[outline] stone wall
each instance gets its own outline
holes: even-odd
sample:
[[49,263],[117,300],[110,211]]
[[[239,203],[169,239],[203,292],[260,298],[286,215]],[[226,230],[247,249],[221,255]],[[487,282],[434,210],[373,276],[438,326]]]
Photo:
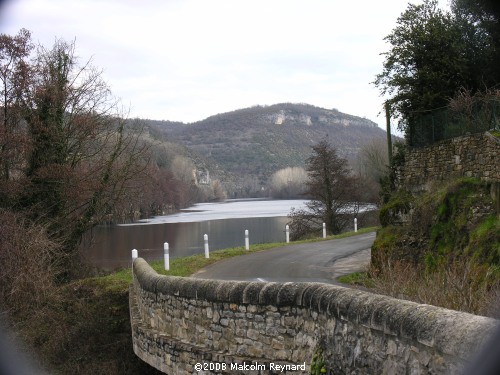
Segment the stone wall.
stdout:
[[399,172],[398,185],[406,187],[415,192],[427,190],[428,184],[437,181],[460,177],[474,177],[491,182],[497,187],[500,182],[500,140],[488,132],[464,136],[438,142],[430,146],[410,149],[405,157],[405,164]]
[[[396,299],[388,297],[326,284],[314,283],[277,283],[225,281],[159,276],[142,258],[134,260],[134,281],[130,291],[130,306],[134,352],[142,359],[163,372],[170,374],[246,374],[309,373],[314,354],[319,353],[329,374],[427,374],[456,373],[466,360],[493,331],[498,322],[492,319]],[[197,371],[196,363],[206,366],[206,370]],[[289,371],[281,371],[285,366],[289,366]]]

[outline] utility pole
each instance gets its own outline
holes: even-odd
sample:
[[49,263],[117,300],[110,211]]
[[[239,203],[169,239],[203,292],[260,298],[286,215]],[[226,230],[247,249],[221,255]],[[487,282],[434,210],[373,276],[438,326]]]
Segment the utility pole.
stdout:
[[390,105],[388,101],[387,100],[385,104],[386,120],[386,127],[387,135],[388,151],[389,165],[392,165],[392,138],[391,134],[390,115]]

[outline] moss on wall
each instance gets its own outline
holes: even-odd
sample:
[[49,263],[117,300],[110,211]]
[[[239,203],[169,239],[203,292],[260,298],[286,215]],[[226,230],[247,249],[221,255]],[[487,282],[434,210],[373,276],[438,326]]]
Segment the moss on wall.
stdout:
[[430,266],[437,263],[450,262],[465,257],[472,258],[478,262],[496,266],[500,264],[500,252],[499,245],[500,239],[499,220],[495,208],[495,203],[490,193],[490,183],[471,178],[460,178],[444,184],[436,185],[427,192],[414,196],[403,190],[396,192],[381,210],[381,221],[383,228],[379,231],[372,250],[373,261],[377,262],[383,259],[402,260],[410,260],[414,262],[425,262]]

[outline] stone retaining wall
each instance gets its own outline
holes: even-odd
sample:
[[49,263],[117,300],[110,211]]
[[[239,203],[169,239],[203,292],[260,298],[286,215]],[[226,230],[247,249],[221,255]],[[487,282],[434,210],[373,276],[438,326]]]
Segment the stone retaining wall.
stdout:
[[[134,352],[143,360],[167,374],[246,374],[309,373],[314,354],[322,358],[329,374],[433,374],[456,373],[468,358],[492,332],[497,324],[496,320],[331,285],[318,283],[277,283],[225,281],[159,276],[142,258],[134,260],[134,281],[130,291],[131,318]],[[196,363],[205,363],[207,370],[197,371]],[[291,371],[280,371],[287,366]]]
[[429,183],[433,181],[440,181],[460,177],[474,177],[491,182],[497,186],[500,182],[500,139],[488,132],[458,137],[448,140],[441,141],[426,147],[409,149],[405,157],[405,165],[399,170],[398,185],[408,188],[414,192],[426,190]]

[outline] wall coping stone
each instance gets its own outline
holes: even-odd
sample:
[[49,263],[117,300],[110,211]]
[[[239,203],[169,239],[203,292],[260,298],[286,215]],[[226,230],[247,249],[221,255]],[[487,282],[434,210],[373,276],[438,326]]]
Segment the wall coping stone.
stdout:
[[137,258],[133,264],[133,273],[140,287],[144,290],[153,293],[207,301],[266,306],[285,307],[295,306],[307,308],[317,312],[377,330],[385,334],[417,341],[426,347],[431,347],[440,352],[465,359],[490,337],[500,322],[494,319],[403,300],[339,286],[319,283],[295,282],[279,283],[239,281],[208,280],[173,276],[158,275],[143,258]]

